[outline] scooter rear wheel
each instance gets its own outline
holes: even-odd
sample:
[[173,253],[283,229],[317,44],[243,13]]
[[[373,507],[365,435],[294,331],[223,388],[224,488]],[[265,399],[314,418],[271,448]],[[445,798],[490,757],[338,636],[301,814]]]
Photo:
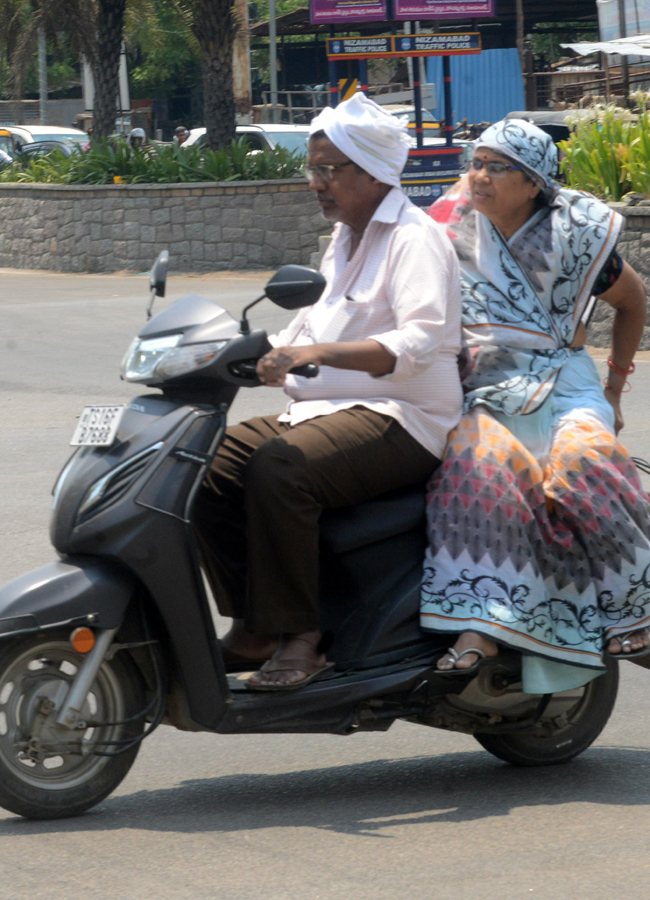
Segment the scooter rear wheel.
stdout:
[[499,759],[517,766],[527,767],[562,764],[569,761],[583,752],[593,743],[603,730],[614,707],[618,688],[618,663],[609,659],[607,672],[581,688],[554,695],[541,721],[526,731],[501,734],[474,734],[476,739],[482,747]]
[[[77,815],[93,807],[113,791],[127,774],[137,755],[139,744],[129,745],[142,734],[145,719],[137,714],[144,709],[145,697],[140,674],[123,651],[102,664],[81,713],[85,726],[73,731],[56,724],[57,711],[83,658],[71,646],[68,633],[55,632],[0,644],[0,805],[8,811],[33,819],[55,819]],[[93,749],[110,755],[98,755]],[[110,744],[114,741],[126,741],[121,744]]]

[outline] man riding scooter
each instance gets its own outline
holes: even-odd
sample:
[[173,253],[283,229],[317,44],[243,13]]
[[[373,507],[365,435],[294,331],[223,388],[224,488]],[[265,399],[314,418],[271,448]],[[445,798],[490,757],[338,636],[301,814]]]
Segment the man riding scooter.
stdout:
[[[283,415],[259,417],[229,428],[196,502],[195,520],[207,570],[220,612],[235,621],[222,646],[232,671],[262,667],[245,682],[251,690],[294,690],[321,676],[329,668],[319,621],[318,588],[319,518],[322,510],[358,504],[391,490],[424,482],[439,463],[449,430],[457,423],[461,409],[461,391],[456,358],[460,348],[460,296],[457,260],[445,233],[402,194],[399,180],[410,147],[406,127],[360,93],[334,109],[328,108],[312,121],[305,172],[325,218],[337,224],[321,267],[328,286],[315,306],[301,310],[286,329],[271,339],[274,347],[257,362],[257,377],[268,386],[283,387],[291,400]],[[288,372],[309,363],[321,367],[319,377],[308,379]]]

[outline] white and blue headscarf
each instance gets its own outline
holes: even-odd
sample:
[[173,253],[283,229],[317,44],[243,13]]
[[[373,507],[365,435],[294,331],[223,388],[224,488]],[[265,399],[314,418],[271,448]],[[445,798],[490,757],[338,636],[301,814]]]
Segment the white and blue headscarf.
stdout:
[[558,169],[558,152],[555,144],[549,135],[536,126],[524,120],[513,119],[499,122],[485,130],[475,144],[475,149],[489,149],[506,157],[521,166],[526,173],[542,190],[547,195],[556,193],[561,187],[554,179]]
[[562,366],[572,355],[570,347],[600,271],[616,245],[623,218],[590,194],[564,188],[553,179],[558,154],[551,138],[534,125],[521,120],[500,121],[486,130],[475,146],[491,150],[515,162],[542,188],[546,203],[507,241],[488,217],[473,208],[466,176],[429,209],[430,216],[446,226],[460,262],[464,336],[469,362],[463,378],[466,411],[480,404],[506,415],[526,415],[539,409],[552,391]]

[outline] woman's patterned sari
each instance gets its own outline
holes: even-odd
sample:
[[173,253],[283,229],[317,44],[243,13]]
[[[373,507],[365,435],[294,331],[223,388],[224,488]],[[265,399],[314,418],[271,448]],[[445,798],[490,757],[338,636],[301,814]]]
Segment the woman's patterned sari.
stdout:
[[621,224],[618,215],[589,195],[562,189],[507,242],[487,218],[471,208],[463,182],[429,211],[436,220],[446,224],[460,259],[466,351],[464,363],[465,414],[451,434],[444,459],[429,486],[427,504],[430,547],[427,554],[422,595],[421,620],[423,629],[454,632],[477,631],[505,645],[555,661],[601,670],[603,645],[611,637],[650,623],[650,500],[642,491],[635,466],[613,432],[613,411],[604,398],[597,372],[586,351],[569,349],[595,281],[615,245]]

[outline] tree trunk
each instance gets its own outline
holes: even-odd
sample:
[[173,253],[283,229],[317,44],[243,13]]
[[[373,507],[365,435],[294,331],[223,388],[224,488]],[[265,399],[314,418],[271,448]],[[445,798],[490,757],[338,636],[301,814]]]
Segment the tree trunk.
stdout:
[[235,109],[233,89],[233,46],[236,27],[233,13],[232,0],[198,0],[195,6],[192,29],[201,48],[204,97],[204,118],[206,129],[206,138],[209,148],[218,149],[230,143],[235,138]]
[[235,138],[235,111],[232,70],[232,42],[229,43],[225,53],[215,52],[210,57],[204,58],[202,67],[204,98],[204,116],[207,142],[211,149],[218,149],[227,145]]
[[11,93],[11,106],[12,116],[16,125],[25,125],[24,114],[24,104],[23,106],[24,93],[22,76],[17,76],[12,80]]
[[97,20],[97,52],[94,72],[95,86],[93,121],[93,139],[98,140],[107,137],[114,132],[117,107],[119,68],[123,35],[126,0],[99,0]]

